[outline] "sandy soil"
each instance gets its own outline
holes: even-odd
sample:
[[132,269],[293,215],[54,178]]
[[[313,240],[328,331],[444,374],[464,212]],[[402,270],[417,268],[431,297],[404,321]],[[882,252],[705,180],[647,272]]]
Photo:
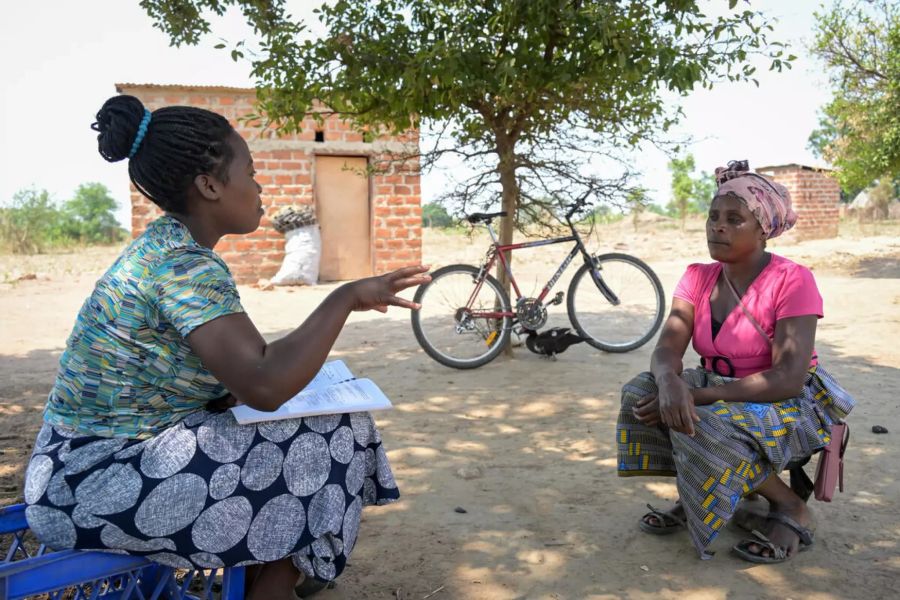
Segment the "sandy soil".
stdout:
[[[718,555],[710,562],[699,561],[684,532],[663,539],[641,533],[635,523],[647,502],[662,505],[676,496],[671,479],[617,479],[613,436],[620,385],[647,366],[651,345],[623,355],[605,354],[579,344],[552,362],[521,349],[475,371],[455,371],[433,362],[417,347],[405,311],[353,315],[331,356],[343,358],[355,373],[373,378],[395,402],[395,410],[377,416],[403,496],[400,503],[366,510],[360,540],[345,575],[321,599],[436,599],[765,598],[826,599],[895,597],[900,574],[900,415],[896,391],[900,383],[900,241],[897,227],[882,227],[878,233],[853,227],[834,240],[773,244],[773,250],[813,268],[826,303],[826,318],[819,324],[817,347],[823,362],[860,401],[850,420],[853,434],[846,466],[846,491],[830,504],[812,502],[819,521],[815,547],[784,566],[753,566],[731,556],[728,551],[740,534],[727,529],[715,544]],[[79,306],[118,248],[93,248],[78,253],[25,257],[0,256],[0,502],[20,499],[22,475],[60,353]],[[669,295],[687,262],[707,260],[700,223],[690,223],[686,233],[669,223],[654,222],[634,230],[629,222],[601,227],[592,235],[592,249],[626,251],[644,259],[657,271]],[[275,339],[299,323],[335,285],[306,288],[240,289],[246,308],[266,337]],[[454,262],[477,262],[485,249],[484,238],[427,231],[424,243],[425,261],[437,266]],[[559,246],[524,253],[515,266],[520,285],[538,290],[564,255]],[[553,308],[551,324],[565,324],[564,306]],[[872,434],[874,423],[888,427],[889,435]]]

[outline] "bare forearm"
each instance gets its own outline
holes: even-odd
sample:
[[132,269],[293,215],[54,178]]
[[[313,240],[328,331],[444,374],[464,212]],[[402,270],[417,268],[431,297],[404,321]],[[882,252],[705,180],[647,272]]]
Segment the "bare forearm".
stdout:
[[306,319],[301,325],[284,337],[267,344],[260,336],[257,346],[244,349],[242,359],[235,359],[224,382],[232,394],[241,402],[259,410],[274,411],[311,381],[323,364],[353,308],[353,300],[346,287],[342,286],[330,294]]
[[277,404],[276,408],[289,399],[312,380],[325,362],[353,307],[352,299],[344,286],[331,293],[301,325],[284,337],[267,344],[263,349],[260,365],[261,379],[269,382],[269,395]]
[[267,343],[245,313],[235,313],[214,319],[198,327],[187,336],[188,342],[210,372],[241,402],[259,410],[273,411],[307,385],[320,369],[351,312],[370,310],[387,311],[389,305],[411,309],[420,308],[416,303],[398,296],[397,292],[431,281],[425,266],[410,266],[383,275],[367,278],[343,285],[328,296],[320,305],[298,328],[279,340]]
[[785,369],[774,368],[769,370],[754,374],[728,383],[724,385],[704,388],[697,388],[692,391],[696,405],[707,405],[719,400],[730,402],[751,402],[764,403],[781,401],[795,397],[801,393],[805,378],[805,374],[791,373]]
[[775,337],[772,352],[773,367],[765,371],[748,376],[719,387],[713,387],[694,391],[695,404],[709,404],[719,399],[729,402],[758,402],[762,403],[783,401],[801,394],[806,381],[808,368],[814,345],[816,322],[816,315],[806,315],[786,318],[776,322]]
[[673,376],[680,376],[683,369],[683,362],[682,355],[667,346],[657,346],[651,357],[651,371],[657,381],[658,382]]

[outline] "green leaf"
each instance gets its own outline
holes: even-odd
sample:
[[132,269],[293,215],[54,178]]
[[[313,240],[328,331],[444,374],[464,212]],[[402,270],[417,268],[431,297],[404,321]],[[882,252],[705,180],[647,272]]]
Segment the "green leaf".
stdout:
[[[493,0],[488,3],[453,0],[341,0],[321,4],[314,16],[322,34],[313,38],[302,34],[307,26],[288,17],[284,1],[235,0],[141,0],[150,19],[176,43],[196,43],[216,24],[203,17],[236,5],[254,30],[254,39],[236,43],[230,53],[232,60],[244,58],[245,47],[257,85],[261,118],[287,132],[299,129],[316,101],[339,112],[357,127],[369,125],[380,131],[401,131],[421,121],[448,132],[444,140],[449,147],[479,159],[469,161],[491,185],[472,192],[460,187],[451,191],[468,203],[492,203],[500,190],[515,207],[537,208],[546,198],[581,192],[587,176],[596,190],[604,187],[591,153],[617,155],[621,148],[660,138],[683,114],[666,89],[684,95],[695,89],[709,89],[722,80],[749,80],[756,70],[745,63],[749,54],[762,56],[778,69],[777,47],[765,40],[772,20],[752,9],[715,17],[706,15],[696,1],[590,0]],[[729,0],[729,10],[736,10],[737,0]]]

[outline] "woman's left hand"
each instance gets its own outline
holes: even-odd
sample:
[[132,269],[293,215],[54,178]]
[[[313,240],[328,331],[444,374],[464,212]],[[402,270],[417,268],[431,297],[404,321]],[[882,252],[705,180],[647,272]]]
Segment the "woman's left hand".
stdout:
[[363,279],[347,284],[349,293],[351,293],[352,310],[356,311],[375,310],[386,313],[388,306],[397,306],[412,309],[419,309],[420,305],[395,295],[400,291],[429,282],[432,278],[426,274],[428,267],[419,265],[399,269],[383,275]]

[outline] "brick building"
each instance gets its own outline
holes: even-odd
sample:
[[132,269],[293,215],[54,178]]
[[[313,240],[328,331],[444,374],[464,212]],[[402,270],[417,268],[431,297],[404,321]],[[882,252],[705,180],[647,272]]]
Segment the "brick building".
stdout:
[[797,224],[785,235],[790,239],[801,240],[834,237],[838,235],[840,192],[839,184],[831,175],[831,170],[795,164],[759,167],[755,171],[785,186],[790,192],[794,210],[798,215]]
[[[322,237],[320,280],[343,280],[378,274],[421,261],[421,212],[419,163],[414,160],[388,163],[389,152],[404,152],[418,147],[418,131],[412,131],[400,136],[381,136],[365,142],[362,134],[337,117],[329,117],[320,125],[310,116],[304,122],[300,133],[281,136],[274,132],[238,120],[254,112],[255,90],[242,88],[116,83],[117,92],[136,96],[151,110],[168,105],[188,105],[209,109],[226,117],[247,142],[253,155],[266,213],[258,230],[248,235],[223,237],[215,249],[227,263],[238,283],[251,283],[263,278],[270,278],[279,270],[284,254],[284,236],[272,227],[270,218],[280,207],[294,204],[315,206]],[[132,235],[137,237],[160,213],[159,209],[131,186]]]

